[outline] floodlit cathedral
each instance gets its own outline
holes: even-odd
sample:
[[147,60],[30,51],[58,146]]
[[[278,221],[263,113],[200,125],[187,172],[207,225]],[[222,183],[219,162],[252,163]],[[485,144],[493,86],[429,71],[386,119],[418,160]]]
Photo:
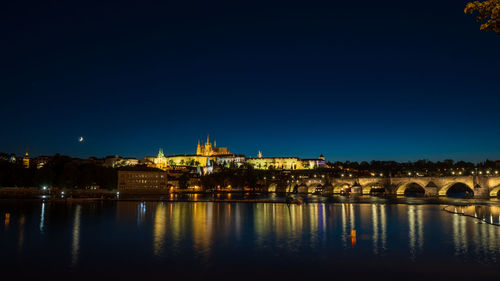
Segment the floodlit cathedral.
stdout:
[[196,151],[196,155],[207,156],[228,155],[232,154],[227,147],[223,147],[219,148],[216,147],[216,142],[214,141],[213,147],[209,139],[209,136],[207,136],[207,140],[205,144],[200,144],[200,141],[198,141],[197,149]]

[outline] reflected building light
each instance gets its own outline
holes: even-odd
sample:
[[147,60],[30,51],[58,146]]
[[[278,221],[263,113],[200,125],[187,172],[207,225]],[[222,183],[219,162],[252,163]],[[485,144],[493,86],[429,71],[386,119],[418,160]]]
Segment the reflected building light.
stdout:
[[378,230],[379,223],[377,206],[378,205],[372,204],[372,218],[373,234],[372,238],[373,244],[373,251],[376,256],[379,252],[378,250],[379,240],[379,228]]
[[41,207],[40,225],[40,230],[41,234],[44,234],[44,229],[45,213],[45,202],[42,202]]
[[307,204],[307,205],[304,209],[309,213],[310,233],[311,233],[310,238],[312,243],[314,243],[310,245],[316,245],[315,241],[319,234],[319,208],[319,204]]
[[422,251],[423,250],[424,238],[424,226],[423,211],[421,207],[417,207],[417,225],[418,231],[417,229],[418,237],[418,247],[419,251]]
[[416,243],[416,239],[415,228],[416,230],[415,221],[415,206],[413,205],[409,205],[408,208],[408,221],[409,233],[408,231],[409,243],[410,255],[412,259],[416,259],[415,247]]
[[213,225],[207,222],[207,203],[198,203],[191,205],[193,213],[192,218],[192,225],[193,247],[196,253],[204,257],[204,258],[208,258],[210,249],[210,242],[212,230]]
[[373,234],[372,238],[373,244],[373,253],[376,255],[378,255],[378,225],[379,223],[378,218],[377,205],[373,204],[372,205],[372,218]]
[[137,221],[137,225],[139,225],[144,221],[146,213],[146,204],[143,202],[142,202],[138,204]]
[[347,235],[347,216],[346,212],[347,208],[346,204],[343,203],[341,207],[341,211],[342,227],[342,240],[344,244],[344,247],[347,247],[347,241],[346,243]]
[[165,241],[166,225],[166,209],[164,205],[159,203],[156,207],[153,229],[153,244],[154,254],[157,256],[161,255],[162,253]]
[[382,250],[386,250],[387,231],[387,224],[386,211],[387,205],[381,205],[379,206],[380,210],[381,228],[381,232],[382,240],[381,238],[382,246]]
[[[240,204],[236,204],[235,211],[236,214],[235,219],[235,231],[237,239],[240,240],[241,235],[242,223],[243,212],[242,211],[241,206]],[[212,226],[210,225],[206,224],[208,225],[206,226]],[[207,206],[206,210],[208,208]]]
[[4,230],[7,231],[9,227],[10,223],[10,213],[6,213],[5,215],[4,224]]
[[454,215],[452,221],[453,240],[455,251],[455,255],[458,256],[465,255],[467,251],[466,222],[466,217],[462,216],[458,216]]
[[321,207],[320,216],[320,222],[321,220],[320,229],[321,233],[327,232],[325,231],[327,230],[326,223],[326,207],[324,203],[320,203],[319,206]]
[[462,250],[465,255],[468,249],[467,232],[467,218],[464,216],[458,216],[460,217],[460,222],[461,238]]
[[355,217],[354,208],[353,204],[350,204],[350,211],[349,209],[350,215],[350,223],[351,229],[355,229]]
[[24,215],[22,215],[19,221],[19,235],[18,246],[18,250],[21,252],[24,241],[24,230],[25,222],[26,220]]
[[71,266],[73,267],[77,264],[78,260],[79,250],[80,230],[81,218],[81,205],[77,205],[75,209],[75,214],[73,227],[72,236],[72,259]]

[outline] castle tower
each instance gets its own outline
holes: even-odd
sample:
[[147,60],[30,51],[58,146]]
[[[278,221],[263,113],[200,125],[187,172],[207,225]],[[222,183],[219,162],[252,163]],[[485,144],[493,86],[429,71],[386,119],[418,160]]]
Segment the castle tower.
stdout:
[[24,157],[23,160],[23,164],[25,168],[29,168],[30,161],[28,152],[26,152]]
[[197,148],[196,153],[197,155],[201,155],[202,153],[201,145],[200,144],[200,140],[198,140]]
[[206,141],[203,155],[207,156],[211,156],[212,154],[212,146],[209,140],[209,135],[207,135],[207,141]]
[[263,158],[263,155],[261,151],[259,149],[257,157],[259,158]]

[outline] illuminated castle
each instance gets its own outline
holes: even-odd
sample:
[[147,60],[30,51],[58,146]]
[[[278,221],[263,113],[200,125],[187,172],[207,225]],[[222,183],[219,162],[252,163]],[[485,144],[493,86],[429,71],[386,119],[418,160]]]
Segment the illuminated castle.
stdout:
[[215,164],[228,167],[232,166],[239,167],[246,163],[255,169],[268,170],[301,170],[318,168],[326,165],[323,155],[314,159],[306,159],[295,157],[264,157],[260,150],[256,158],[248,158],[244,155],[239,155],[231,153],[227,147],[216,147],[216,142],[214,141],[213,146],[208,137],[205,143],[198,142],[196,154],[171,155],[166,156],[161,148],[156,157],[145,157],[150,166],[164,170],[177,167],[191,167],[196,168],[200,174],[208,174],[212,172]]
[[196,155],[207,156],[225,155],[229,155],[232,154],[227,147],[223,147],[219,148],[216,147],[216,142],[214,141],[213,147],[209,139],[208,135],[207,138],[207,142],[201,145],[199,140],[198,143],[196,152]]

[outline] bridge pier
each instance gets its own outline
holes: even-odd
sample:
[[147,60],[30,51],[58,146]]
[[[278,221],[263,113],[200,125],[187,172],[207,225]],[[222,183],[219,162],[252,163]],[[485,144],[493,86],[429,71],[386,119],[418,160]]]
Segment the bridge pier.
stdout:
[[490,189],[486,187],[482,187],[478,185],[476,185],[476,187],[474,189],[474,198],[482,199],[486,199],[490,198]]
[[426,187],[424,188],[425,190],[425,196],[428,197],[437,197],[438,195],[438,187]]

